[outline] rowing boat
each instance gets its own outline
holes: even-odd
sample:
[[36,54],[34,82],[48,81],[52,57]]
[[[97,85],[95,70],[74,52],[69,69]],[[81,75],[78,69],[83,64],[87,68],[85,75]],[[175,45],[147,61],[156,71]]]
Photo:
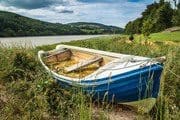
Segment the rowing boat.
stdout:
[[48,73],[49,72],[58,83],[65,88],[78,87],[82,88],[84,93],[92,95],[93,99],[100,100],[106,100],[120,103],[125,102],[129,102],[136,101],[148,98],[157,98],[159,91],[161,74],[163,69],[163,65],[164,57],[154,58],[150,58],[139,56],[129,55],[111,52],[72,46],[66,45],[57,45],[55,50],[47,51],[39,51],[38,56],[39,60]]

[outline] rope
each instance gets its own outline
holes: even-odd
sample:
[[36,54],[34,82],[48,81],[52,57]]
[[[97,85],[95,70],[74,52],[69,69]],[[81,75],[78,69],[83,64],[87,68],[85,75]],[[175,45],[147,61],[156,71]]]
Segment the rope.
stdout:
[[141,65],[145,63],[148,64],[150,62],[156,61],[153,59],[139,60],[131,60],[133,59],[125,61],[119,62],[113,62],[110,64],[117,63],[123,63],[128,62],[126,63],[132,62],[142,62],[134,65],[128,66],[127,67],[127,63],[125,66],[126,67],[113,69],[105,68],[104,69],[102,68],[101,70],[116,70],[128,68],[133,67],[139,65]]
[[143,63],[140,63],[133,65],[121,68],[112,69],[104,68],[105,69],[102,68],[101,70],[116,70],[128,68],[132,67],[143,64],[144,63],[146,62],[141,62]]
[[[108,69],[107,67],[106,69],[101,69],[101,70],[120,70],[120,69],[130,68],[130,67],[133,67],[138,65],[142,65],[144,63],[148,64],[150,62],[151,65],[153,61],[155,61],[155,59],[146,59],[146,60],[128,60],[123,62],[113,62],[113,63],[124,63],[124,62],[127,62],[128,63],[128,62],[141,62],[141,63],[129,66],[131,66],[123,67],[124,68]],[[180,76],[175,73],[172,70],[169,69],[167,69],[169,72],[172,73],[173,75],[176,76],[177,78],[180,79]],[[158,65],[158,64],[154,64],[162,68],[164,68],[161,65]],[[142,62],[141,61],[142,61]],[[127,65],[127,64],[126,64]]]
[[[173,72],[172,70],[168,69],[166,69],[170,72],[179,79],[180,79],[180,76]],[[156,65],[158,66],[162,68],[163,68],[163,67],[157,64]]]
[[[100,69],[103,70],[116,70],[128,68],[133,67],[139,65],[141,65],[146,62],[146,64],[150,63],[151,65],[153,61],[156,61],[156,59],[152,59],[154,58],[151,59],[139,60],[130,59],[126,61],[117,62],[113,62],[110,64],[117,63],[123,63],[127,62],[123,68],[110,69],[106,68],[107,69]],[[138,64],[137,64],[129,66],[126,65],[130,62],[143,62]],[[170,72],[179,79],[180,79],[180,76],[173,72],[172,70],[168,69],[166,69]],[[163,68],[161,65],[155,64],[156,65],[162,68]],[[102,72],[104,71],[100,71],[98,72]]]

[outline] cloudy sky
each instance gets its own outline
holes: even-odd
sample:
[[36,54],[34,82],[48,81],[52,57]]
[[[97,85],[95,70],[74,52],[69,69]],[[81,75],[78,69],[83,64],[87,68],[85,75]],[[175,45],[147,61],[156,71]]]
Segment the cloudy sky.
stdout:
[[0,10],[8,11],[13,12],[29,17],[55,23],[60,23],[81,22],[94,22],[101,23],[109,25],[116,25],[114,26],[124,27],[128,21],[133,20],[140,16],[142,11],[146,8],[146,5],[153,3],[153,0],[0,0]]

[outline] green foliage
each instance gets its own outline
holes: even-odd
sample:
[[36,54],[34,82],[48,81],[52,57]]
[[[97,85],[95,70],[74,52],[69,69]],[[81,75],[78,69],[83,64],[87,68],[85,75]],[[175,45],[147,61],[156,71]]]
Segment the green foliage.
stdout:
[[3,31],[5,37],[12,36],[12,37],[17,35],[15,33],[11,28],[5,28]]
[[128,34],[136,34],[134,33],[140,34],[141,33],[142,23],[142,18],[139,18],[134,21],[132,23],[131,21],[127,24],[125,28],[125,32]]
[[152,31],[153,33],[153,20],[151,19],[149,19],[147,20],[143,23],[142,33],[146,36],[149,36]]
[[89,34],[101,34],[103,33],[110,34],[108,33],[115,34],[123,33],[123,29],[118,27],[112,26],[108,26],[98,23],[94,23],[82,22],[79,22],[75,23],[70,23],[69,25],[75,26],[88,33]]
[[170,3],[166,2],[164,2],[163,0],[158,3],[154,3],[150,5],[149,4],[144,12],[142,12],[142,17],[128,23],[126,26],[125,30],[127,34],[137,34],[142,33],[146,36],[148,36],[152,33],[154,33],[162,31],[173,26],[178,26],[179,24],[179,7],[176,11],[176,9],[172,9]]
[[[158,100],[156,105],[152,112],[151,116],[158,120],[159,119],[178,119],[178,115],[180,96],[178,92],[180,87],[180,85],[179,78],[168,71],[172,69],[172,72],[178,75],[180,75],[179,70],[180,65],[180,60],[179,51],[180,53],[179,43],[180,39],[179,39],[175,42],[178,42],[173,44],[168,44],[164,42],[163,42],[163,38],[161,38],[162,40],[160,41],[154,42],[150,44],[146,43],[147,44],[138,43],[134,42],[129,44],[124,41],[128,39],[128,35],[127,37],[117,37],[113,36],[115,37],[100,39],[96,38],[85,41],[74,41],[66,43],[65,44],[91,48],[109,51],[118,52],[128,54],[138,55],[152,57],[156,57],[160,56],[167,55],[167,61],[165,64],[165,71],[163,72],[167,73],[163,75],[162,81],[163,81],[162,85],[165,89],[161,89],[162,95]],[[162,37],[167,35],[164,33],[160,33],[156,36],[162,35],[160,36]],[[101,41],[102,42],[97,42],[97,41]],[[171,34],[170,32],[168,35]],[[171,39],[168,40],[172,40],[172,37]],[[173,36],[172,34],[171,37]]]
[[162,4],[162,5],[158,7],[154,13],[151,13],[152,15],[148,17],[148,18],[144,20],[144,25],[143,23],[142,29],[143,33],[154,33],[165,30],[167,28],[172,27],[172,21],[171,23],[172,19],[173,12],[172,8],[171,8],[169,3],[166,3]]
[[134,39],[134,37],[132,33],[129,37],[129,40],[133,41]]
[[180,42],[180,32],[176,31],[178,32],[170,32],[158,33],[154,33],[150,35],[150,40],[153,41],[169,41]]
[[177,10],[176,8],[173,14],[172,23],[173,21],[173,26],[180,26],[180,2],[177,6]]
[[[106,119],[105,114],[97,112],[94,113],[92,109],[92,102],[90,98],[83,95],[81,90],[75,89],[65,90],[59,85],[52,80],[51,76],[49,76],[37,61],[37,51],[41,49],[45,50],[49,50],[53,49],[57,45],[46,46],[42,46],[34,49],[16,48],[17,47],[10,48],[4,47],[0,45],[0,64],[0,85],[6,86],[6,91],[5,95],[9,102],[0,102],[3,107],[0,110],[0,119],[56,119],[79,120]],[[138,43],[138,36],[134,34],[134,42],[127,43],[129,36],[117,36],[110,36],[97,38],[93,38],[88,40],[73,41],[69,42],[63,44],[97,49],[102,50],[115,52],[127,54],[138,55],[150,57],[154,57],[166,55],[167,56],[167,60],[165,64],[165,69],[161,81],[162,81],[161,86],[163,86],[163,89],[161,89],[160,96],[155,107],[153,109],[150,114],[153,119],[178,119],[179,111],[179,106],[180,97],[179,90],[180,86],[179,79],[175,76],[169,70],[178,75],[179,75],[180,59],[179,53],[180,51],[179,45],[179,41],[171,42],[174,44],[167,44],[163,39],[159,41],[154,40],[152,43],[144,43],[144,38]],[[14,80],[8,81],[9,77],[7,76],[11,73],[13,68],[21,69],[30,75],[27,76],[19,77]],[[161,37],[165,36],[165,33],[156,33],[149,36],[161,36]],[[14,70],[14,74],[20,74],[15,72]],[[168,33],[168,35],[172,33]]]
[[103,34],[122,33],[123,31],[123,29],[118,27],[111,26],[107,26],[102,24],[92,23],[69,23],[71,24],[50,23],[37,20],[21,16],[17,14],[8,12],[0,11],[0,37],[27,36],[34,36],[53,35],[67,35],[91,34]]
[[[180,84],[178,75],[180,75],[180,72],[175,70],[180,69],[180,64],[179,59],[180,61],[180,55],[178,54],[180,51],[179,47],[175,47],[174,49],[169,49],[169,53],[166,55],[167,59],[165,64],[164,69],[163,75],[161,79],[161,89],[160,96],[157,101],[155,108],[153,109],[151,114],[155,116],[153,117],[157,120],[172,120],[170,119],[174,120],[179,119],[179,114],[180,116],[179,109],[180,104],[179,102],[180,98],[179,96],[179,92]],[[153,114],[154,111],[157,114]],[[174,72],[175,71],[177,72]]]
[[37,70],[38,66],[39,66],[38,62],[34,60],[34,59],[31,55],[26,53],[27,52],[18,52],[20,53],[16,53],[12,63],[13,65],[12,69],[8,75],[7,74],[7,78],[9,78],[11,80],[24,79],[31,80],[36,79],[33,77],[35,77]]
[[[0,44],[0,56],[1,54],[0,61],[0,87],[5,87],[5,92],[2,100],[2,97],[0,97],[0,119],[39,119],[44,120],[53,119],[80,120],[78,119],[85,120],[89,120],[93,119],[90,100],[85,96],[83,95],[81,90],[77,89],[73,89],[73,88],[68,91],[63,89],[60,85],[54,82],[51,77],[42,67],[37,61],[37,55],[36,50],[32,49],[21,48],[15,47],[9,48],[4,46]],[[3,93],[3,89],[0,94],[1,95]],[[15,68],[17,70],[11,70]],[[6,101],[1,101],[5,99]],[[11,79],[11,81],[8,80]]]

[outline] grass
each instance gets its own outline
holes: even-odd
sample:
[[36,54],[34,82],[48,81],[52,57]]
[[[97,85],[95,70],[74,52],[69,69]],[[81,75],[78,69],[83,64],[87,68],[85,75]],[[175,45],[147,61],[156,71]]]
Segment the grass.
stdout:
[[151,34],[148,38],[146,38],[142,35],[135,35],[135,40],[136,42],[140,42],[146,39],[150,41],[157,42],[172,42],[170,43],[175,42],[179,43],[180,41],[180,31],[175,31],[177,32],[167,32],[155,33]]
[[[0,45],[0,92],[0,119],[61,119],[74,120],[78,119],[85,120],[90,120],[94,119],[101,120],[109,118],[105,115],[106,111],[111,111],[113,108],[113,106],[108,104],[104,107],[100,108],[100,112],[93,113],[93,107],[94,103],[92,101],[88,96],[84,96],[80,90],[73,88],[69,91],[65,91],[61,86],[55,83],[51,77],[47,74],[39,63],[37,59],[37,50],[47,50],[54,49],[56,45],[44,46],[33,48],[14,47],[10,48],[5,47],[2,45]],[[160,41],[155,40],[149,40],[148,42],[143,38],[145,37],[135,36],[135,42],[129,42],[126,35],[118,35],[106,37],[94,38],[88,40],[84,40],[68,42],[63,44],[90,48],[120,53],[138,55],[150,57],[166,56],[167,60],[165,64],[165,69],[161,81],[161,89],[160,96],[157,100],[156,104],[153,108],[148,114],[151,117],[148,119],[155,119],[159,120],[170,119],[178,119],[180,114],[179,110],[180,104],[180,81],[178,77],[180,74],[180,46],[179,42],[177,38],[171,39],[168,39],[168,41],[172,40],[174,44],[166,43],[162,38],[164,38],[163,33],[159,33],[157,34],[152,34],[150,37],[153,39],[161,34],[161,38]]]
[[154,41],[169,41],[180,42],[180,31],[176,31],[178,32],[170,32],[156,33],[150,35],[150,39]]
[[[0,96],[0,120],[9,119],[72,119],[70,118],[79,119],[82,117],[86,116],[88,120],[91,118],[90,104],[81,93],[74,89],[68,91],[64,91],[59,85],[54,82],[50,76],[46,73],[37,60],[36,53],[34,49],[20,48],[12,47],[14,48],[7,48],[0,45],[0,55],[2,56],[0,59],[0,63],[2,63],[0,67],[0,91],[1,89]],[[82,116],[82,111],[84,116]]]

